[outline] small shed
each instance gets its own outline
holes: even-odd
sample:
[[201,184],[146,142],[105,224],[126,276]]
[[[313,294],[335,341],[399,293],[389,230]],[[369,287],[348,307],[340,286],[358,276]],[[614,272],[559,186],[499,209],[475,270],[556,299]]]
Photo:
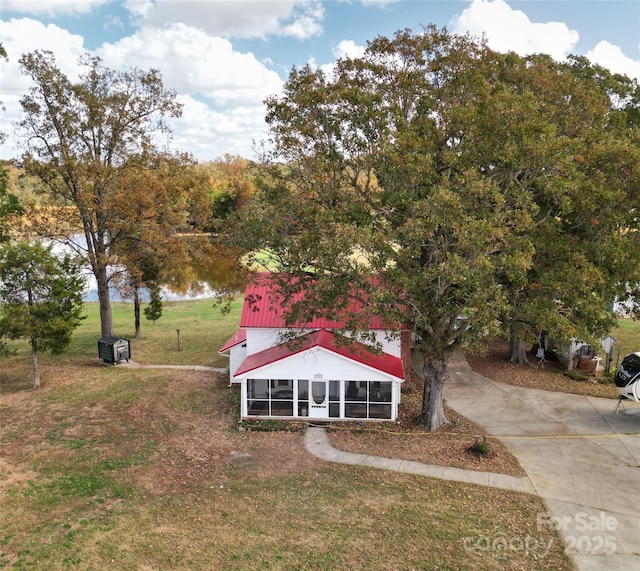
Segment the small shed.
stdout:
[[114,365],[124,360],[128,361],[131,357],[130,340],[124,338],[108,336],[103,336],[98,341],[98,354],[104,363],[114,364]]

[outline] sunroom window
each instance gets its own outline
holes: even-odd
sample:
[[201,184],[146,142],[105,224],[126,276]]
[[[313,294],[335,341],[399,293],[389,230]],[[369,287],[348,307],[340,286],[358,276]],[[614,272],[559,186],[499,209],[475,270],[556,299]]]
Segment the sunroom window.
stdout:
[[340,381],[331,380],[329,383],[329,417],[334,418],[340,418]]
[[391,419],[392,386],[392,382],[376,381],[347,381],[345,392],[345,418]]
[[247,379],[247,416],[294,417],[308,417],[312,402],[317,406],[326,406],[324,414],[333,419],[375,419],[384,420],[392,418],[392,399],[393,383],[384,381],[340,381],[336,380],[320,381],[281,379]]
[[293,416],[293,380],[285,379],[247,379],[247,413],[251,416]]

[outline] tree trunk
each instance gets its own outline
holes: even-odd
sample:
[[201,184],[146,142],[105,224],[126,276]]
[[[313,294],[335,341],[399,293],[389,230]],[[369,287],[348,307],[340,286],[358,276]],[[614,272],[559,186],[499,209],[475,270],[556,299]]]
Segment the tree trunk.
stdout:
[[440,359],[434,360],[424,357],[423,369],[424,387],[424,392],[422,410],[420,418],[420,425],[432,432],[444,425],[449,423],[444,414],[443,395],[443,386],[448,377],[447,363],[445,359]]
[[140,309],[140,305],[139,288],[136,284],[133,289],[134,293],[133,297],[134,303],[134,313],[135,331],[135,335],[136,339],[141,339],[141,332]]
[[530,364],[526,354],[526,348],[525,341],[521,339],[517,338],[510,338],[509,351],[507,358],[508,363],[514,363],[523,364],[525,363]]
[[509,352],[507,356],[507,362],[512,363],[525,364],[531,364],[527,358],[525,341],[521,338],[521,324],[517,322],[513,322],[510,326]]
[[38,354],[38,347],[36,338],[31,338],[32,358],[33,367],[34,375],[34,388],[40,388],[40,376]]
[[572,371],[574,368],[573,364],[574,360],[573,343],[572,341],[569,342],[568,357],[567,371]]
[[97,283],[101,328],[101,336],[114,336],[112,311],[110,299],[110,294],[108,286],[108,278],[106,266],[101,266],[96,268],[95,275]]

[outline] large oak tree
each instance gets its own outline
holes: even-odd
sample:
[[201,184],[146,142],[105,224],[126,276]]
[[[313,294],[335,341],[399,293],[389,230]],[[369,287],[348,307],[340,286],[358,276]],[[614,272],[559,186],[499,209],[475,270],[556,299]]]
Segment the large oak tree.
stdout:
[[[115,71],[105,67],[99,58],[84,56],[79,60],[80,73],[78,82],[74,82],[59,69],[51,52],[38,51],[21,56],[20,61],[23,71],[35,84],[21,100],[23,116],[18,125],[27,147],[22,159],[25,171],[40,178],[51,196],[61,204],[75,206],[84,238],[84,256],[97,282],[102,335],[114,335],[109,292],[110,266],[114,263],[113,252],[117,244],[130,238],[124,230],[132,221],[123,219],[123,206],[136,199],[122,194],[121,182],[129,179],[128,169],[138,168],[141,158],[155,156],[154,133],[169,131],[165,119],[178,116],[182,113],[174,92],[165,90],[158,70]],[[141,187],[134,192],[145,192]]]
[[[456,351],[475,346],[500,325],[499,317],[510,314],[512,284],[525,283],[536,253],[536,229],[565,202],[573,182],[557,170],[571,163],[581,139],[568,140],[573,124],[551,98],[539,100],[535,81],[547,81],[555,96],[568,83],[577,82],[589,101],[589,84],[562,68],[543,73],[517,55],[492,52],[483,42],[430,27],[419,34],[401,30],[391,39],[380,37],[371,42],[362,58],[339,61],[331,75],[309,67],[292,70],[282,95],[267,100],[272,152],[264,158],[272,167],[270,181],[256,195],[244,219],[241,235],[246,244],[263,248],[252,261],[264,261],[266,251],[285,300],[303,291],[302,301],[285,307],[289,323],[305,321],[317,314],[337,314],[346,308],[355,291],[362,302],[362,311],[349,317],[346,328],[361,336],[373,315],[382,315],[391,327],[403,326],[411,330],[425,379],[421,424],[433,430],[445,423],[442,394],[449,360]],[[551,209],[542,213],[543,203]]]

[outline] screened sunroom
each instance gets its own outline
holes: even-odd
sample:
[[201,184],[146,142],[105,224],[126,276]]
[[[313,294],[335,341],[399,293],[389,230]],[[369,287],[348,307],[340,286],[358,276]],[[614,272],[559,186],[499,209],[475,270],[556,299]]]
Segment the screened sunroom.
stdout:
[[348,346],[337,344],[333,333],[322,330],[306,335],[304,341],[295,350],[289,350],[284,344],[248,356],[234,375],[234,381],[241,381],[242,418],[260,418],[334,420],[396,420],[400,389],[403,379],[401,359],[387,354],[373,354],[361,343],[353,343]]
[[267,416],[274,417],[293,417],[317,419],[394,420],[393,381],[347,381],[312,379],[246,379],[246,413],[242,416],[251,417]]

